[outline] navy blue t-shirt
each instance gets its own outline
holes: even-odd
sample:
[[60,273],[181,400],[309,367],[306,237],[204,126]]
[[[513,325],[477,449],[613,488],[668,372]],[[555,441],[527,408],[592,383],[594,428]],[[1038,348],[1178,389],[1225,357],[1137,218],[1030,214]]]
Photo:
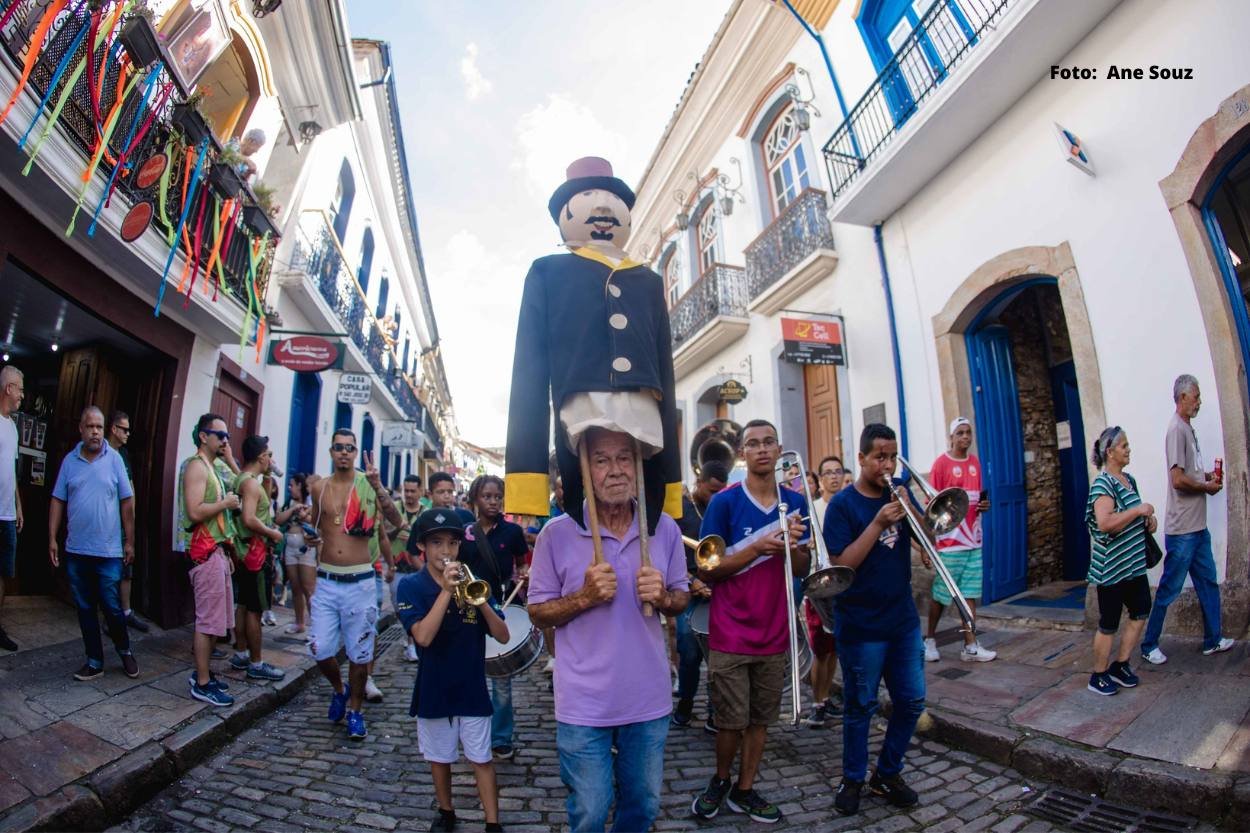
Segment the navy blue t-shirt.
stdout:
[[517,524],[500,519],[487,534],[487,544],[494,557],[491,563],[485,560],[476,541],[470,539],[475,519],[466,529],[466,535],[460,546],[459,559],[470,567],[476,577],[488,582],[495,598],[505,598],[505,586],[513,575],[516,562],[524,557],[529,550],[522,528]]
[[[461,611],[453,601],[448,604],[439,632],[428,647],[418,649],[420,659],[409,714],[421,718],[440,718],[458,716],[491,716],[492,708],[485,677],[485,644],[488,628],[480,610],[472,606]],[[396,594],[397,614],[407,633],[430,612],[441,590],[427,568],[401,578]],[[497,604],[492,597],[489,604],[499,613]]]
[[[904,519],[883,532],[868,555],[856,570],[856,577],[850,588],[835,598],[835,634],[837,638],[858,642],[886,641],[919,626],[919,621],[911,590],[910,528]],[[835,495],[827,507],[822,531],[830,557],[834,559],[859,537],[872,522],[879,511],[891,498],[886,494],[879,498],[865,497],[852,484]]]

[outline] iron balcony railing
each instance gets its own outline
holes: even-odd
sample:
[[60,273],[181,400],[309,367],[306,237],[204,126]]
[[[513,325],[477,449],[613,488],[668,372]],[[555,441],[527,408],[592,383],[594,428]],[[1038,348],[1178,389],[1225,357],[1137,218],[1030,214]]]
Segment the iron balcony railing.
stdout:
[[[160,181],[140,190],[133,182],[138,169],[147,158],[166,150],[172,133],[169,124],[173,101],[167,99],[156,108],[156,95],[145,106],[140,95],[131,95],[115,122],[121,126],[135,123],[136,110],[142,105],[145,111],[137,121],[144,124],[152,110],[156,110],[151,127],[126,158],[130,170],[117,177],[115,199],[119,193],[129,205],[146,201],[157,207],[152,226],[171,239],[183,206],[183,181],[185,170],[181,159],[171,158],[169,163],[173,168],[161,214]],[[59,100],[68,80],[77,79],[57,122],[56,130],[81,150],[84,168],[95,147],[97,130],[87,73],[63,72],[48,97],[50,102]],[[77,46],[66,66],[76,66],[87,53],[87,39],[74,37],[84,21],[85,5],[75,14],[62,15],[48,36],[32,68],[29,85],[35,95],[43,97],[71,47]],[[27,3],[15,11],[0,36],[3,57],[20,70],[28,54],[27,42],[45,9],[44,3]],[[225,292],[241,305],[247,306],[248,236],[237,229],[221,253]],[[98,180],[107,181],[127,139],[127,130],[118,129],[113,133],[95,174]],[[99,111],[108,114],[116,103],[120,62],[112,61],[100,87]],[[199,264],[206,265],[212,254],[213,234],[201,233]],[[258,275],[258,296],[264,299],[269,275],[269,258],[263,258]],[[28,149],[34,145],[48,118],[46,111],[31,132]],[[206,175],[202,183],[221,200],[231,195],[224,193]],[[0,13],[6,12],[15,0],[0,0]],[[82,209],[89,217],[90,203]],[[80,216],[79,229],[87,225]]]
[[670,311],[671,335],[674,349],[679,347],[702,328],[719,316],[747,317],[747,300],[745,273],[742,268],[718,263],[711,266],[676,303]]
[[1017,0],[936,0],[899,48],[824,147],[823,151],[832,187],[832,196],[835,201],[884,148],[935,89],[950,75]]
[[751,299],[757,298],[816,250],[834,248],[832,227],[828,217],[825,192],[809,188],[800,193],[781,213],[745,250],[747,288]]

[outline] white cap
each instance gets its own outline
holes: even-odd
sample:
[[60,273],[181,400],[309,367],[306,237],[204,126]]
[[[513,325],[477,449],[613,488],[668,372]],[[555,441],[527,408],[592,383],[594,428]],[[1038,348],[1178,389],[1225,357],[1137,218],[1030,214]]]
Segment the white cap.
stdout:
[[948,432],[948,436],[953,435],[957,428],[963,425],[972,426],[970,420],[965,417],[959,416],[950,422]]

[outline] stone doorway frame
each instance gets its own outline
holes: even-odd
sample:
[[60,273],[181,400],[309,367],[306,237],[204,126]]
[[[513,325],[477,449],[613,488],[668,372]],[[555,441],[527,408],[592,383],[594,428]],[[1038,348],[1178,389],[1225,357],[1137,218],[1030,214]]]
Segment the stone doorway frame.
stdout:
[[[1246,85],[1221,102],[1215,114],[1203,121],[1193,133],[1173,171],[1158,184],[1175,226],[1189,268],[1206,331],[1213,367],[1224,442],[1226,498],[1229,507],[1245,507],[1250,489],[1247,472],[1250,467],[1250,426],[1247,422],[1250,403],[1245,363],[1219,263],[1203,221],[1201,205],[1225,167],[1250,143],[1250,85]],[[1225,580],[1221,595],[1224,608],[1223,619],[1227,630],[1244,626],[1250,613],[1250,563],[1244,555],[1250,548],[1250,520],[1243,511],[1228,511]]]
[[1050,277],[1056,280],[1068,331],[1081,400],[1081,411],[1087,435],[1097,436],[1106,426],[1103,391],[1093,335],[1079,276],[1069,243],[1065,242],[1057,246],[1024,247],[1004,252],[985,262],[967,277],[950,296],[943,309],[932,318],[944,412],[943,425],[960,415],[971,415],[975,411],[965,336],[967,329],[982,310],[1012,288],[1037,277]]

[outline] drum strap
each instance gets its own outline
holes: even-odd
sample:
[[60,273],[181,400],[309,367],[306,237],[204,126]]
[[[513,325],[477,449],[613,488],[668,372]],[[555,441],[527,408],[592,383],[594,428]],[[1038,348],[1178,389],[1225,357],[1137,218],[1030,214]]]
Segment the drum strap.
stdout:
[[[479,523],[474,523],[471,528],[479,553],[492,573],[495,580],[493,586],[499,588],[501,593],[507,591],[486,535]],[[503,599],[498,598],[497,603],[502,605]]]

